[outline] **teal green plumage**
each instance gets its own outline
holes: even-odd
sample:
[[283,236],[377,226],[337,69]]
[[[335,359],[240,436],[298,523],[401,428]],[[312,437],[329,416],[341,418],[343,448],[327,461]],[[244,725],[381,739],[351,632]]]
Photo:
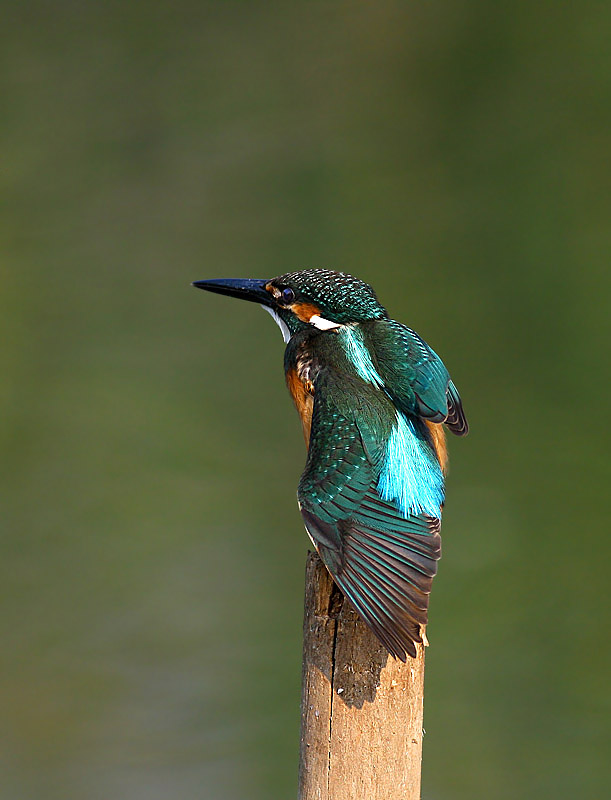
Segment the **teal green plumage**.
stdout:
[[467,426],[459,395],[441,359],[414,331],[389,318],[370,287],[352,276],[325,270],[306,270],[283,275],[270,281],[248,282],[247,290],[233,282],[202,282],[202,288],[257,300],[272,311],[286,338],[285,370],[289,387],[304,423],[308,444],[306,465],[298,487],[299,505],[307,532],[338,586],[394,657],[416,656],[415,643],[422,641],[422,627],[427,621],[428,599],[441,551],[440,526],[444,494],[444,474],[433,429],[442,422],[456,435],[465,435]]
[[[335,581],[392,654],[404,659],[406,654],[415,655],[415,642],[421,641],[420,626],[427,622],[428,597],[441,551],[440,521],[443,492],[443,474],[424,422],[415,415],[421,401],[415,393],[418,369],[422,372],[419,349],[413,348],[419,360],[403,357],[404,376],[391,360],[398,344],[404,346],[390,322],[382,319],[331,332],[307,331],[294,337],[286,352],[286,369],[297,366],[301,353],[307,353],[314,394],[314,404],[307,462],[297,493],[306,528]],[[436,370],[426,385],[428,402],[440,408],[447,391],[445,385],[435,394],[441,368],[433,361]],[[390,374],[395,380],[392,393],[385,389]],[[424,386],[427,375],[419,380]]]

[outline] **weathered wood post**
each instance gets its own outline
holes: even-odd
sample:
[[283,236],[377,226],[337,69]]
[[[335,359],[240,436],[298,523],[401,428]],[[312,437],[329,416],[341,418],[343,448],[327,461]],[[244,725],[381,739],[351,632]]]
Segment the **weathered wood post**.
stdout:
[[335,585],[317,554],[309,552],[306,565],[299,785],[299,800],[419,800],[423,726],[424,646],[417,646],[417,659],[408,658],[407,665],[392,658],[360,619]]

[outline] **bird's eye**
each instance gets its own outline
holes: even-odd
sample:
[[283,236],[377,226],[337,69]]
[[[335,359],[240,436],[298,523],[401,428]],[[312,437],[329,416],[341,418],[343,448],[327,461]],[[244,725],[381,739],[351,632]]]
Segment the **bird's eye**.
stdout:
[[280,295],[278,299],[281,304],[286,305],[290,305],[294,301],[295,297],[294,291],[291,288],[287,287],[282,290]]

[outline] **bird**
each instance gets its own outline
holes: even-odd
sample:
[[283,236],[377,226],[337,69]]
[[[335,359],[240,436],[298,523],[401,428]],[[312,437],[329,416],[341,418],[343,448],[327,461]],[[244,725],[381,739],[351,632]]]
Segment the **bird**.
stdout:
[[369,284],[345,272],[326,269],[301,269],[269,279],[223,279],[195,281],[192,285],[200,289],[260,304],[276,320],[285,341],[284,368],[287,386],[300,417],[307,450],[306,464],[298,486],[298,504],[308,536],[339,589],[392,656],[406,662],[407,656],[416,657],[416,643],[422,643],[428,620],[429,595],[441,553],[441,524],[447,456],[444,427],[459,437],[469,432],[459,393],[440,357],[415,331],[390,317]]

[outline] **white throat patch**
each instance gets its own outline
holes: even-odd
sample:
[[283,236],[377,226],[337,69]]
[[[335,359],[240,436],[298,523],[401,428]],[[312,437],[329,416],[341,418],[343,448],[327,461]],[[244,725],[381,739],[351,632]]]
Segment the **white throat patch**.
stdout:
[[285,322],[279,316],[274,309],[264,305],[260,305],[264,310],[269,313],[278,325],[280,329],[285,343],[288,343],[291,337],[291,334],[289,329]]
[[339,323],[336,323],[326,319],[318,315],[314,315],[310,317],[309,323],[313,325],[320,330],[330,330],[335,328],[342,327]]

